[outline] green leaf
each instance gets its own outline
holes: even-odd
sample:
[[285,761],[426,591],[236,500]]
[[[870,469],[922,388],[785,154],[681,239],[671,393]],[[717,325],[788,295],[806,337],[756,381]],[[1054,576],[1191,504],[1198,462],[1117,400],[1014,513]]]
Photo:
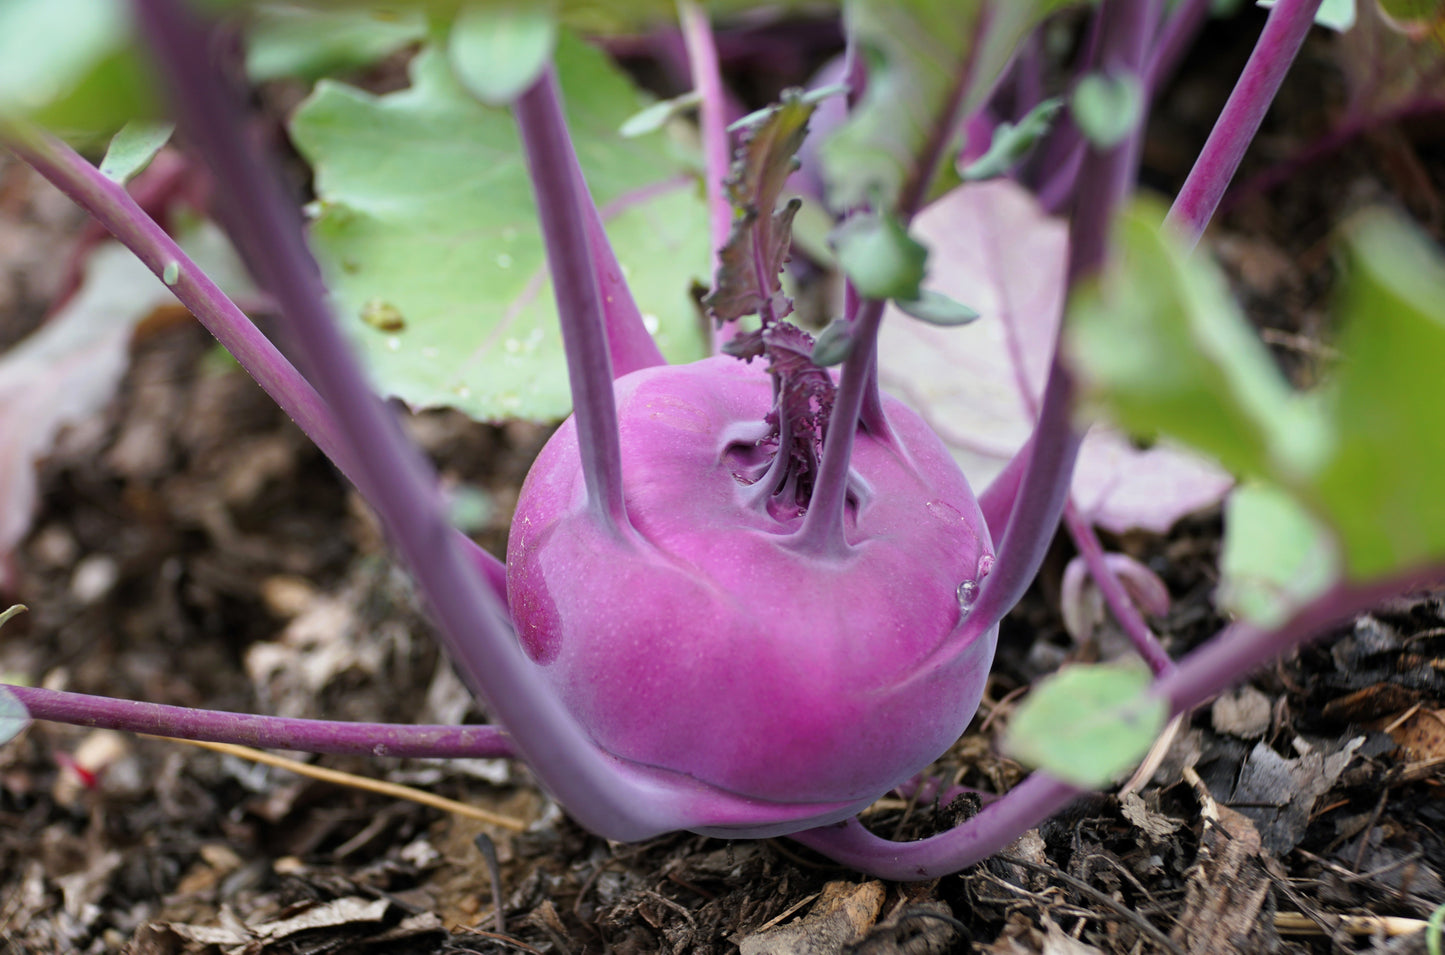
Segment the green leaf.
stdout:
[[1219,608],[1265,628],[1281,624],[1304,603],[1319,595],[1339,579],[1341,570],[1338,543],[1330,532],[1291,495],[1271,485],[1252,483],[1236,487],[1226,503],[1223,551],[1220,558],[1221,579],[1216,598]]
[[287,77],[311,81],[368,66],[427,35],[427,19],[421,10],[392,10],[324,9],[280,3],[266,3],[255,9],[247,32],[246,73],[255,83]]
[[821,156],[830,205],[837,210],[857,207],[877,195],[887,209],[895,206],[905,182],[917,173],[919,158],[938,133],[971,112],[992,87],[1022,37],[1046,15],[1069,4],[1067,0],[1018,0],[990,4],[986,30],[981,28],[982,0],[853,0],[845,5],[847,27],[868,63],[868,87],[858,107],[822,146]]
[[701,101],[701,95],[694,90],[674,98],[654,103],[628,118],[619,129],[619,134],[625,138],[633,138],[660,130],[668,123],[681,114],[696,108]]
[[794,156],[806,137],[808,122],[816,107],[800,90],[784,90],[779,103],[750,117],[744,124],[734,124],[743,131],[724,187],[734,213],[730,235],[719,253],[719,264],[712,293],[702,302],[716,321],[724,322],[759,313],[768,304],[774,318],[782,318],[792,311],[792,303],[782,293],[780,274],[790,252],[793,219],[802,204],[797,197],[777,209],[778,202],[789,175],[798,165]]
[[483,103],[500,106],[511,103],[535,82],[550,61],[557,39],[556,16],[551,4],[536,0],[526,4],[469,4],[462,9],[453,23],[447,44],[453,70],[463,86]]
[[145,169],[169,139],[174,129],[174,124],[134,121],[125,125],[113,138],[99,168],[101,173],[116,182],[123,184]]
[[919,296],[912,300],[895,300],[894,304],[906,314],[926,323],[943,327],[952,327],[967,324],[977,319],[980,313],[976,310],[940,292],[925,289],[920,291]]
[[1168,719],[1167,702],[1148,693],[1150,674],[1138,664],[1072,665],[1036,685],[1014,714],[1003,746],[1018,760],[1044,770],[1073,785],[1092,789],[1104,787],[1138,763],[1162,730]]
[[1138,78],[1133,76],[1115,76],[1093,73],[1082,77],[1075,88],[1070,101],[1071,113],[1077,126],[1087,139],[1098,149],[1109,149],[1123,141],[1142,119],[1144,103],[1144,93]]
[[31,721],[28,711],[15,694],[5,687],[0,686],[0,746],[16,737],[30,725]]
[[3,628],[5,624],[16,616],[27,611],[29,608],[21,604],[17,604],[9,607],[5,610],[0,612],[0,628]]
[[1135,210],[1124,217],[1117,235],[1115,260],[1101,281],[1079,291],[1071,305],[1067,348],[1087,399],[1124,427],[1141,436],[1170,435],[1216,457],[1235,473],[1263,479],[1287,492],[1338,540],[1344,574],[1355,580],[1372,579],[1399,569],[1445,560],[1445,496],[1439,491],[1439,475],[1445,474],[1445,436],[1438,423],[1445,392],[1445,261],[1429,240],[1395,216],[1379,211],[1361,214],[1346,231],[1346,277],[1340,303],[1342,361],[1333,382],[1313,393],[1299,396],[1287,386],[1229,298],[1218,271],[1202,257],[1191,257],[1154,225],[1158,214]]
[[1344,358],[1327,399],[1336,436],[1333,453],[1307,491],[1342,538],[1348,575],[1360,579],[1430,560],[1445,560],[1445,499],[1439,479],[1445,474],[1445,437],[1439,413],[1445,406],[1445,263],[1431,241],[1401,219],[1379,210],[1358,216],[1346,229],[1346,282],[1338,310],[1344,326],[1339,346]]
[[110,0],[6,0],[0,4],[0,120],[20,118],[31,120],[62,136],[86,145],[97,143],[132,119],[155,116],[155,99],[147,73],[131,44],[127,5]]
[[[454,406],[479,419],[558,419],[571,408],[561,341],[535,210],[514,123],[508,111],[481,106],[460,87],[440,52],[426,49],[412,64],[413,87],[380,98],[324,80],[292,120],[293,139],[316,171],[317,213],[312,235],[340,316],[365,356],[379,388],[415,406]],[[625,141],[615,131],[647,102],[601,54],[565,33],[559,38],[557,62],[571,130],[590,186],[633,292],[663,351],[674,362],[703,357],[706,346],[689,283],[707,276],[707,210],[695,177],[695,157],[678,153],[661,135]],[[400,316],[405,328],[390,332],[362,319],[368,303],[383,303]]]
[[826,326],[816,338],[811,356],[813,363],[821,367],[831,367],[842,363],[852,352],[854,344],[850,323],[843,319],[835,319]]
[[980,181],[1004,175],[1031,150],[1035,143],[1047,133],[1064,103],[1058,97],[1041,102],[1027,113],[1016,125],[1004,122],[995,129],[989,148],[985,153],[960,172],[962,181]]
[[913,302],[921,298],[920,284],[926,275],[927,248],[912,238],[899,222],[889,215],[856,215],[837,229],[834,238],[839,263],[862,297]]
[[1316,402],[1294,394],[1235,305],[1222,274],[1203,255],[1193,255],[1161,227],[1162,209],[1141,201],[1122,215],[1115,232],[1112,261],[1102,278],[1079,289],[1070,301],[1065,345],[1082,382],[1084,396],[1119,425],[1147,439],[1167,434],[1213,457],[1235,474],[1266,477],[1287,486],[1316,467],[1328,451],[1328,431]]

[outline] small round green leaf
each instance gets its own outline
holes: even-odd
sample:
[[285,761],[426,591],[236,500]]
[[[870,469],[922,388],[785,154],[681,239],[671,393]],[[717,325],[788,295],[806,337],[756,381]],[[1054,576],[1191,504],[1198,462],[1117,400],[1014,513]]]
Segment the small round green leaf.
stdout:
[[106,154],[99,166],[99,171],[112,181],[123,184],[145,169],[169,139],[174,129],[174,124],[139,121],[133,121],[125,125],[112,139]]
[[550,61],[557,42],[557,22],[550,3],[512,4],[473,4],[462,9],[453,25],[447,46],[453,71],[463,86],[480,101],[489,105],[505,105],[513,101],[534,83]]
[[942,293],[931,290],[921,290],[918,298],[913,300],[897,300],[893,303],[903,312],[919,320],[930,324],[947,327],[967,324],[978,318],[980,313],[976,310]]
[[1167,702],[1148,693],[1150,674],[1137,664],[1073,665],[1038,684],[1012,717],[1004,748],[1022,762],[1044,770],[1075,786],[1101,789],[1138,763],[1162,730],[1168,720]]
[[909,236],[901,224],[890,216],[856,216],[845,223],[835,232],[834,240],[839,263],[863,298],[914,301],[920,298],[920,285],[925,275],[928,249]]
[[1108,149],[1119,144],[1142,120],[1145,94],[1138,78],[1131,75],[1115,76],[1093,73],[1082,78],[1074,90],[1070,104],[1074,120],[1087,139],[1098,149]]

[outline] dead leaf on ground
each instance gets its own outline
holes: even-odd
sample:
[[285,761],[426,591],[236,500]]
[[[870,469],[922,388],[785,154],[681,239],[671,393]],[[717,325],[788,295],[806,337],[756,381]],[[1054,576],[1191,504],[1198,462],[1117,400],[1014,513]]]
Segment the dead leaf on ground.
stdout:
[[1212,727],[1216,732],[1246,739],[1259,739],[1269,730],[1272,714],[1272,706],[1268,697],[1254,686],[1246,685],[1222,695],[1212,705],[1210,713]]
[[1022,915],[1012,917],[997,941],[979,950],[987,955],[1103,955],[1100,949],[1074,938],[1063,931],[1048,915],[1043,914],[1038,926]]
[[1210,795],[1191,769],[1185,773],[1200,794],[1204,824],[1197,861],[1189,870],[1185,906],[1170,938],[1187,951],[1199,955],[1240,951],[1266,951],[1273,927],[1260,916],[1271,884],[1263,864],[1261,836],[1249,817],[1219,804]]
[[806,915],[794,921],[762,930],[736,940],[742,955],[840,955],[846,946],[861,940],[878,920],[886,892],[881,882],[873,881],[865,883],[832,882],[827,884]]
[[1412,762],[1445,759],[1445,709],[1419,709],[1390,730],[1390,736]]
[[1241,771],[1229,801],[1257,825],[1264,849],[1276,854],[1282,854],[1294,848],[1304,836],[1316,800],[1332,787],[1365,739],[1356,736],[1331,755],[1312,748],[1293,760],[1282,756],[1262,742],[1255,745]]

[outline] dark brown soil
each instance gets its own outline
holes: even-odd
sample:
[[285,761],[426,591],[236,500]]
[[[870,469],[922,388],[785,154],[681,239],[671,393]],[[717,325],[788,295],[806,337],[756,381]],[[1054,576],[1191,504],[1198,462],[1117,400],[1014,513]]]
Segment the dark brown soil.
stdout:
[[[535,789],[524,766],[324,757],[312,762],[441,793],[525,822],[524,833],[172,742],[39,723],[0,750],[0,952],[769,952],[773,953],[1424,952],[1423,933],[1387,938],[1388,917],[1422,921],[1445,900],[1445,599],[1425,595],[1398,601],[1263,673],[1187,721],[1161,769],[1135,794],[1089,796],[991,861],[932,883],[879,884],[782,840],[731,842],[680,834],[632,846],[588,836]],[[0,674],[47,686],[186,705],[328,718],[433,722],[483,718],[438,654],[406,579],[394,566],[368,513],[322,458],[191,322],[171,316],[142,328],[122,391],[101,419],[70,431],[39,468],[43,505],[25,542],[1,571],[7,597],[30,605],[0,636]],[[1315,36],[1246,164],[1232,209],[1211,241],[1284,366],[1304,384],[1330,359],[1328,231],[1357,204],[1384,199],[1403,206],[1439,238],[1445,221],[1445,134],[1432,120],[1382,123],[1302,164],[1294,162],[1356,111],[1336,40]],[[1060,542],[1031,598],[1005,623],[999,660],[980,718],[935,769],[962,785],[1002,792],[1023,775],[995,746],[1015,691],[1067,658],[1100,656],[1113,634],[1078,647],[1062,631],[1054,592],[1068,547]],[[65,281],[81,218],[23,167],[0,164],[0,344],[13,343],[38,322]],[[478,539],[499,553],[520,479],[547,434],[532,426],[484,427],[451,414],[423,414],[410,427],[450,482],[476,492]],[[1160,105],[1146,156],[1148,182],[1175,189],[1250,46],[1257,19],[1211,29]],[[1209,513],[1183,522],[1171,535],[1111,541],[1164,575],[1176,602],[1156,628],[1177,657],[1220,626],[1211,602],[1220,520]],[[873,829],[905,839],[944,828],[970,808],[885,799],[865,816]],[[1274,188],[1252,177],[1294,169]],[[495,849],[496,883],[482,848]]]

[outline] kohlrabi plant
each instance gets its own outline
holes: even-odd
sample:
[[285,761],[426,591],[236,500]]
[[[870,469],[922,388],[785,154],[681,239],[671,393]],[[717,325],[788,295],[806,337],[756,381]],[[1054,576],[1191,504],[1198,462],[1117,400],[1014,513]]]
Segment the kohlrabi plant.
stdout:
[[[552,62],[585,46],[557,24],[569,7],[475,4],[388,21],[400,43],[427,41],[412,63],[413,95],[436,123],[406,118],[419,137],[506,105],[515,122],[556,314],[573,412],[542,451],[522,488],[503,564],[449,527],[433,475],[374,393],[332,315],[335,302],[385,334],[447,307],[427,298],[425,267],[407,274],[408,302],[378,298],[368,264],[401,235],[423,250],[434,221],[388,222],[387,211],[448,205],[454,181],[430,168],[410,195],[350,204],[327,193],[365,165],[333,151],[321,98],[352,108],[390,108],[333,87],[318,92],[292,130],[317,172],[316,264],[298,211],[248,134],[231,79],[230,25],[249,5],[143,0],[71,2],[92,19],[61,57],[4,56],[47,16],[44,3],[20,2],[0,13],[0,119],[8,146],[93,214],[195,314],[335,463],[374,508],[434,617],[452,661],[498,722],[496,727],[415,727],[313,722],[196,711],[10,686],[11,731],[33,718],[323,752],[518,756],[583,827],[617,841],[681,830],[736,836],[787,835],[837,860],[888,878],[922,879],[968,866],[1139,760],[1166,725],[1270,659],[1390,594],[1438,579],[1445,556],[1445,512],[1431,483],[1445,463],[1434,415],[1445,356],[1445,268],[1428,242],[1387,215],[1367,214],[1348,229],[1342,366],[1332,384],[1310,395],[1291,392],[1247,329],[1208,260],[1191,253],[1316,14],[1321,0],[1280,0],[1195,169],[1169,210],[1131,201],[1147,104],[1211,5],[1199,0],[1100,0],[1068,90],[1046,99],[1034,31],[1068,4],[1059,0],[854,0],[843,5],[849,45],[840,86],[797,92],[729,127],[707,15],[689,0],[678,4],[699,110],[715,271],[698,307],[710,325],[714,356],[668,365],[613,249],[594,190],[623,205],[658,191],[621,183],[632,160],[574,148],[562,95],[589,96]],[[913,218],[931,202],[1003,175],[1032,187],[1044,207],[1068,211],[1067,251],[1037,279],[1060,289],[1038,381],[1019,376],[1032,434],[997,476],[975,489],[923,416],[879,390],[882,319],[966,334],[978,311],[942,292],[949,263],[933,258]],[[1000,620],[1027,589],[1061,520],[1150,671],[1080,667],[1037,689],[1013,723],[1014,750],[1044,769],[953,830],[905,845],[871,834],[853,817],[882,794],[909,783],[963,733],[981,699]],[[1180,662],[1171,661],[1146,627],[1125,584],[1148,589],[1148,575],[1104,552],[1071,487],[1087,414],[1207,452],[1244,483],[1231,500],[1225,574],[1236,623]],[[170,130],[129,125],[112,146],[107,176],[45,129],[92,131],[144,103],[144,72],[124,40],[131,25],[167,93],[183,146],[215,176],[217,213],[258,286],[277,303],[297,370],[122,186],[154,154]],[[813,122],[821,141],[805,150],[834,221],[832,248],[845,279],[842,315],[815,338],[795,323],[784,277],[800,207],[789,184]],[[470,384],[448,380],[413,386],[479,400]],[[659,280],[674,303],[687,298],[687,275]],[[516,390],[487,399],[503,415]],[[995,242],[1024,241],[1023,221]],[[437,256],[426,268],[471,270]],[[604,184],[588,157],[620,176]]]

